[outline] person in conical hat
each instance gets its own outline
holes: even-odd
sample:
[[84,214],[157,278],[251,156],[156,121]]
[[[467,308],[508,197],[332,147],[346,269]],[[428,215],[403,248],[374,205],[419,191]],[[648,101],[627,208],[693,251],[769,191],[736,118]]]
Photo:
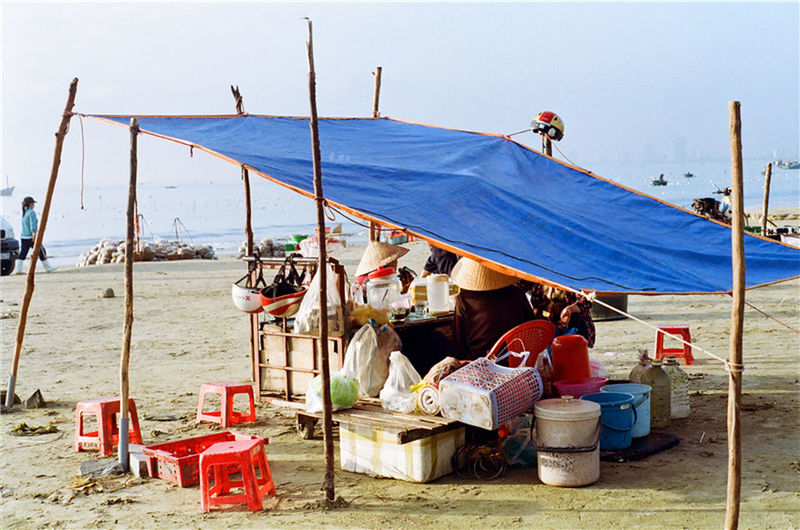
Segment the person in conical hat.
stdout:
[[364,276],[374,271],[379,267],[391,267],[396,268],[398,259],[408,253],[409,249],[399,246],[377,241],[370,241],[364,252],[355,272],[355,277]]
[[461,289],[456,298],[455,313],[452,325],[452,338],[455,356],[460,359],[472,360],[486,355],[497,340],[511,328],[534,319],[533,311],[521,288],[515,285],[515,278],[493,270],[470,258],[462,257],[451,271],[451,278]]

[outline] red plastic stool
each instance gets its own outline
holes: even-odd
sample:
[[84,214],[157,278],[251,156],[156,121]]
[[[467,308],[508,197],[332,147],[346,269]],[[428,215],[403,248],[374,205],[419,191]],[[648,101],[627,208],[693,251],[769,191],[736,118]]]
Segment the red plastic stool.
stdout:
[[[79,402],[76,406],[76,424],[74,448],[76,452],[86,449],[98,450],[103,456],[109,456],[113,454],[113,447],[119,443],[119,429],[117,417],[120,411],[120,397],[103,397],[86,401]],[[135,401],[129,397],[128,404],[130,421],[129,438],[130,443],[138,444],[142,443]],[[94,415],[97,419],[98,431],[85,432],[83,420],[85,415]]]
[[[251,384],[245,384],[226,382],[217,382],[215,383],[204,383],[201,387],[196,422],[199,423],[203,421],[220,424],[222,428],[227,428],[231,425],[236,423],[251,422],[256,420],[253,390]],[[203,412],[205,397],[206,393],[220,394],[222,411]],[[233,399],[236,394],[247,394],[249,398],[249,413],[244,413],[233,411]]]
[[[250,511],[259,511],[263,509],[262,498],[269,494],[275,495],[276,491],[266,457],[262,440],[245,440],[241,441],[223,442],[214,444],[200,454],[200,482],[202,509],[207,513],[213,505],[246,503]],[[231,480],[231,473],[241,472],[241,480]],[[233,488],[243,488],[244,493],[229,494]],[[213,472],[214,485],[210,485],[210,476]]]
[[[655,347],[655,359],[661,359],[667,356],[672,356],[684,359],[686,365],[693,365],[692,347],[687,344],[680,343],[678,347],[668,348],[664,346],[665,333],[656,332]],[[661,325],[657,328],[668,334],[677,336],[687,342],[691,342],[690,329],[688,325]]]

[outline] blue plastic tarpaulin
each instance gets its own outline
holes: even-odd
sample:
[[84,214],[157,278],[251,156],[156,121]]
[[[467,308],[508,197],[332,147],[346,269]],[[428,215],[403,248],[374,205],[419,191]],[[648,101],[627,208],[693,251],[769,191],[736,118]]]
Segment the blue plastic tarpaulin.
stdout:
[[[388,119],[328,119],[319,120],[324,195],[328,202],[365,218],[402,228],[425,239],[518,276],[572,288],[621,293],[712,293],[732,290],[731,235],[729,227],[544,156],[504,136],[448,129]],[[308,118],[243,116],[138,117],[142,132],[189,144],[248,167],[261,175],[309,196],[313,195],[313,175]],[[800,250],[759,236],[745,234],[746,286],[752,287],[800,276]],[[127,126],[132,116],[91,116]]]

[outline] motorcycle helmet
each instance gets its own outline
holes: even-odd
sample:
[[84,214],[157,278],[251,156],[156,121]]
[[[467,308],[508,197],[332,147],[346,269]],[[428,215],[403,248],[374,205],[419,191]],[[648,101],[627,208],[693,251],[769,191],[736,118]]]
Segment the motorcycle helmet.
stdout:
[[565,128],[562,119],[556,114],[549,111],[543,111],[535,116],[531,123],[531,131],[535,133],[545,134],[551,139],[557,141],[563,138]]
[[257,313],[262,312],[263,308],[260,290],[258,287],[250,287],[239,285],[250,276],[246,275],[232,285],[231,294],[235,306],[240,310],[247,313]]

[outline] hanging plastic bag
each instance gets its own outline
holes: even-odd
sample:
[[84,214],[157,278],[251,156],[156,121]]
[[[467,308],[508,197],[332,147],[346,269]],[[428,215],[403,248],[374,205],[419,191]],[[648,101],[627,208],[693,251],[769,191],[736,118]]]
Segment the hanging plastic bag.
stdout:
[[[358,382],[341,371],[330,375],[331,402],[333,411],[341,410],[351,408],[357,400],[359,395],[359,389]],[[306,394],[306,412],[322,412],[323,407],[321,375],[318,375],[310,381]]]
[[[295,317],[294,333],[314,334],[319,332],[320,318],[319,289],[320,277],[320,269],[315,274],[302,301]],[[341,298],[339,293],[333,268],[327,264],[327,305],[328,333],[342,333],[344,325],[344,312]]]
[[411,393],[411,387],[422,381],[420,376],[406,356],[399,351],[391,351],[390,358],[389,375],[383,388],[380,392],[380,398],[384,409],[405,413],[412,413],[416,406],[416,395]]

